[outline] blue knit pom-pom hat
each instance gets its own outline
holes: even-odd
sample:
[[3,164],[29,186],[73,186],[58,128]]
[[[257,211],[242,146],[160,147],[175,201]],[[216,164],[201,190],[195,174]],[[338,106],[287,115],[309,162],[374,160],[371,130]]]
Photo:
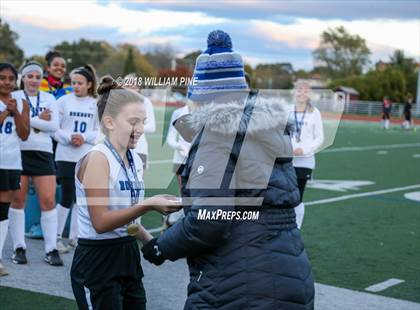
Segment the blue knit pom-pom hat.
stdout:
[[232,50],[232,42],[229,34],[221,30],[215,30],[208,35],[207,42],[207,50],[197,58],[194,72],[195,84],[190,86],[188,90],[188,98],[196,102],[203,103],[212,101],[221,95],[229,93],[249,90],[245,79],[244,64],[241,56]]

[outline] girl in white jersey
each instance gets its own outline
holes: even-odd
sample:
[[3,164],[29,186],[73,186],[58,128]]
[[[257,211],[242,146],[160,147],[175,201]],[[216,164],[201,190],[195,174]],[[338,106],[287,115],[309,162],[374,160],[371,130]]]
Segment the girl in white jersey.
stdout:
[[57,100],[57,104],[59,112],[59,128],[54,135],[54,139],[58,142],[55,156],[55,160],[57,164],[57,177],[61,185],[61,202],[57,205],[58,221],[58,235],[57,244],[58,250],[62,253],[68,252],[68,248],[63,242],[61,237],[70,209],[73,206],[69,236],[70,241],[69,245],[74,246],[76,241],[77,229],[77,205],[74,204],[75,198],[74,176],[75,166],[78,160],[92,148],[99,132],[99,125],[96,110],[96,77],[95,72],[92,66],[88,65],[74,70],[70,73],[72,87],[75,93],[68,94],[61,97]]
[[78,245],[74,254],[71,272],[72,287],[79,309],[145,309],[145,294],[141,279],[143,275],[140,263],[140,256],[136,238],[145,243],[153,237],[140,225],[133,224],[136,218],[151,210],[165,213],[179,209],[180,205],[173,196],[165,195],[155,196],[142,201],[144,193],[144,187],[142,179],[142,163],[140,157],[133,151],[139,138],[144,133],[145,111],[143,97],[134,91],[120,88],[111,77],[104,77],[99,88],[98,113],[105,136],[105,140],[94,147],[76,165],[76,189],[79,208],[79,233]]
[[8,213],[10,204],[16,192],[20,187],[20,173],[22,169],[19,144],[20,140],[27,140],[29,133],[29,110],[28,103],[20,98],[16,98],[12,93],[16,85],[16,81],[18,76],[17,71],[14,66],[8,63],[0,63],[0,277],[8,274],[1,262],[3,248],[8,229]]
[[300,229],[302,224],[304,215],[304,211],[303,194],[308,180],[311,179],[312,172],[315,167],[315,153],[322,144],[324,140],[323,126],[321,114],[318,109],[311,105],[310,100],[310,85],[304,81],[298,81],[295,85],[295,105],[292,114],[292,121],[294,124],[294,132],[292,137],[293,155],[294,153],[293,163],[296,173],[301,199],[301,203],[295,208],[297,225]]
[[31,130],[28,140],[20,143],[23,170],[20,178],[21,186],[20,190],[13,200],[9,213],[10,229],[14,250],[12,261],[17,264],[27,264],[26,245],[24,238],[25,220],[24,207],[29,184],[29,178],[31,178],[37,193],[41,210],[41,225],[44,237],[45,261],[53,266],[61,266],[63,262],[59,256],[56,243],[57,229],[57,215],[55,207],[55,194],[56,186],[55,167],[53,155],[51,135],[58,129],[58,115],[56,109],[56,99],[50,94],[39,90],[42,78],[42,66],[35,62],[28,62],[22,68],[21,90],[12,93],[17,97],[28,101],[30,109],[30,120]]

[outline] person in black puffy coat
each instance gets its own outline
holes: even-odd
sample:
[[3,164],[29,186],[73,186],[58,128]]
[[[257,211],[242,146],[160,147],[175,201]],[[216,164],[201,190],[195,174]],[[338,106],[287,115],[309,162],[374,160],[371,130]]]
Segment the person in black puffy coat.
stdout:
[[[296,221],[294,209],[299,203],[299,192],[291,157],[292,149],[287,124],[287,108],[271,94],[250,92],[245,82],[243,64],[241,56],[232,51],[231,39],[227,33],[217,30],[209,33],[207,50],[197,58],[194,76],[197,82],[189,88],[189,98],[195,102],[196,107],[188,118],[179,119],[175,124],[185,139],[187,134],[194,137],[182,176],[182,194],[185,217],[158,237],[151,240],[142,249],[145,259],[159,266],[167,259],[173,261],[182,258],[187,258],[190,274],[187,298],[184,309],[314,309],[314,282],[310,264]],[[258,218],[250,219],[246,216],[252,211],[258,212]]]

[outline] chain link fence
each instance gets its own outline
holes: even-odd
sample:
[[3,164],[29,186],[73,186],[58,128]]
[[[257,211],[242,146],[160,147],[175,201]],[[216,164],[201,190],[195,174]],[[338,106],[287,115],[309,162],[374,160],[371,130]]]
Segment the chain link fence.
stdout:
[[[350,101],[345,103],[344,113],[349,114],[356,114],[372,116],[378,116],[382,115],[382,102],[376,101]],[[391,116],[394,117],[403,117],[404,103],[393,103],[392,107]],[[412,106],[412,116],[418,118],[420,115],[420,110],[414,103]]]

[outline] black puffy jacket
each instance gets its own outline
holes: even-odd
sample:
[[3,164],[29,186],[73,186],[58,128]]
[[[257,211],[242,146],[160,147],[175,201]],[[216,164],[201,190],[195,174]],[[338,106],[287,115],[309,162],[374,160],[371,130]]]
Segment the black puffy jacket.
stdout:
[[[254,105],[234,102],[222,104],[216,103],[199,107],[192,115],[192,123],[200,132],[193,142],[182,176],[182,189],[185,217],[160,236],[157,241],[159,248],[166,259],[175,260],[186,256],[190,272],[190,281],[185,309],[314,309],[314,282],[309,261],[305,251],[300,232],[296,227],[294,207],[299,203],[299,194],[294,170],[291,161],[291,147],[289,135],[284,134],[287,114],[279,102],[269,98],[259,98]],[[202,211],[259,211],[259,220],[197,219]]]

